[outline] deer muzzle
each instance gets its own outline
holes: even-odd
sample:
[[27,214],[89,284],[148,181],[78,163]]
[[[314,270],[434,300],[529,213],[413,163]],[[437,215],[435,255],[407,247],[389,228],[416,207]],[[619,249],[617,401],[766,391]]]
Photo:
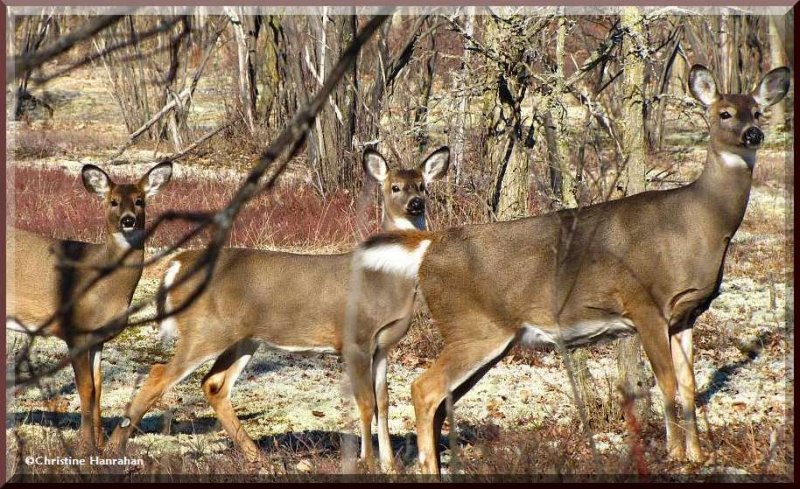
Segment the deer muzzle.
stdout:
[[743,141],[746,147],[752,148],[757,147],[763,142],[764,136],[763,132],[759,128],[755,127],[749,127],[744,133],[743,137]]
[[129,231],[133,230],[136,224],[136,217],[131,214],[126,214],[121,217],[120,222],[120,227],[122,231]]
[[425,203],[424,199],[417,197],[413,197],[407,205],[407,212],[412,215],[419,215],[423,213],[425,209]]

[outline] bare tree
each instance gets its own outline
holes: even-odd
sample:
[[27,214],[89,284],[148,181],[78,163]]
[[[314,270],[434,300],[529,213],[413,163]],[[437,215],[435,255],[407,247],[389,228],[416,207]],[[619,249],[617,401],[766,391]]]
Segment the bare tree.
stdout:
[[[644,88],[644,59],[646,47],[644,36],[645,18],[636,7],[624,7],[621,16],[621,26],[625,34],[622,50],[624,54],[623,93],[623,110],[621,123],[622,145],[625,152],[624,187],[627,195],[644,192],[646,184],[645,136],[643,112]],[[645,393],[649,389],[644,371],[641,343],[637,336],[619,340],[618,357],[619,385],[624,397],[637,399],[636,414],[640,424],[649,418],[650,407],[649,396]],[[644,390],[645,396],[640,395]]]

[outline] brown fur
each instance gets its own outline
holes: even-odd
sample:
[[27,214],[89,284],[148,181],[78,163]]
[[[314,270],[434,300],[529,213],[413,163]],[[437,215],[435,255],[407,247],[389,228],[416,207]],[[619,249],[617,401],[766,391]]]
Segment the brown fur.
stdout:
[[[7,239],[7,248],[13,265],[6,268],[6,293],[7,317],[15,319],[29,329],[40,330],[38,334],[53,335],[65,341],[70,348],[85,350],[72,358],[81,408],[81,445],[84,450],[91,451],[103,442],[100,406],[102,375],[99,364],[103,346],[86,335],[102,327],[120,325],[111,321],[122,315],[129,306],[141,275],[144,250],[139,234],[144,232],[146,195],[149,189],[158,190],[165,181],[153,188],[149,179],[152,171],[171,173],[171,165],[158,165],[135,184],[115,184],[97,167],[88,165],[83,168],[84,183],[88,191],[102,194],[106,214],[106,241],[100,244],[62,240],[41,236],[22,230],[12,230]],[[85,293],[83,289],[100,275],[97,268],[117,263],[127,253],[123,266],[115,269]],[[123,234],[121,227],[125,218],[134,220],[133,231],[127,232],[131,237],[131,252],[113,236]],[[99,184],[91,184],[88,175],[92,175]],[[122,327],[127,319],[124,315],[120,319]]]
[[[259,457],[259,450],[236,417],[228,395],[240,372],[261,341],[273,347],[295,350],[329,349],[338,354],[343,348],[342,334],[350,285],[352,253],[333,255],[305,255],[245,249],[226,249],[221,252],[207,288],[192,306],[174,317],[179,333],[174,357],[168,364],[155,366],[125,412],[131,424],[115,428],[111,443],[115,450],[122,450],[142,416],[164,392],[207,360],[217,359],[203,382],[203,389],[224,428],[239,449],[251,458]],[[425,165],[433,156],[428,157],[419,169],[400,172],[388,169],[380,153],[368,151],[374,165],[364,167],[370,175],[377,165],[376,174],[383,179],[384,230],[397,229],[397,223],[411,218],[407,205],[385,205],[390,199],[396,203],[408,202],[410,193],[402,191],[392,191],[392,186],[411,189],[416,197],[424,181]],[[382,325],[399,323],[407,325],[413,312],[414,281],[401,282],[385,276],[376,276],[374,285],[382,290],[382,300],[366,307],[371,320]],[[170,305],[172,310],[179,308],[202,282],[202,274],[198,274],[163,296],[163,309]],[[203,257],[203,251],[185,251],[174,259],[181,265],[176,283]],[[375,401],[370,405],[359,403],[359,408],[372,420]],[[388,402],[379,405],[379,418],[388,419]],[[368,434],[364,442],[365,457],[371,458],[371,438]],[[386,304],[403,304],[401,308],[389,309]],[[388,350],[396,341],[382,345]],[[388,396],[385,385],[380,398]],[[382,434],[385,443],[388,439],[387,432]],[[447,149],[439,149],[436,158]]]
[[[514,344],[538,330],[532,339],[547,337],[568,347],[625,333],[630,326],[588,334],[589,326],[632,325],[632,331],[638,332],[664,398],[668,447],[672,457],[703,459],[695,420],[695,381],[693,372],[692,325],[718,293],[728,244],[745,215],[757,147],[746,142],[746,131],[756,127],[755,103],[751,95],[719,95],[706,68],[695,67],[692,72],[698,82],[694,93],[701,100],[708,100],[712,137],[703,174],[693,184],[667,191],[652,191],[580,209],[565,210],[542,216],[485,225],[466,226],[436,233],[418,270],[419,287],[446,345],[439,357],[412,385],[421,466],[425,472],[436,473],[439,467],[436,447],[444,418],[444,401],[449,391],[457,402]],[[779,101],[788,86],[788,70],[778,69],[765,76],[762,86],[769,100]],[[675,396],[678,392],[684,418],[684,431],[674,414]],[[726,162],[724,154],[740,156],[742,164]],[[720,113],[733,107],[730,118],[722,118]],[[380,241],[402,238],[381,237]]]

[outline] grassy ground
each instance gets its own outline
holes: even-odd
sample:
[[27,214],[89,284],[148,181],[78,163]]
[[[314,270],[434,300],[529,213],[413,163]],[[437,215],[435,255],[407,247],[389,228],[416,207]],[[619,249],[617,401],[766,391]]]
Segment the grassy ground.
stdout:
[[[793,478],[793,331],[786,327],[793,310],[792,230],[786,217],[793,211],[792,190],[781,152],[772,147],[761,153],[747,214],[729,252],[721,295],[697,323],[695,337],[699,416],[703,448],[716,456],[703,466],[666,462],[660,411],[633,433],[609,405],[615,403],[615,348],[610,344],[590,348],[589,369],[602,400],[591,429],[596,453],[592,452],[573,401],[562,357],[557,353],[514,350],[456,405],[456,427],[444,427],[455,438],[455,453],[444,438],[443,466],[448,473],[478,476],[489,474],[649,474],[700,479],[720,474],[734,478],[751,474]],[[231,399],[246,429],[261,447],[265,460],[254,464],[241,459],[218,424],[198,385],[209,365],[205,365],[165,395],[144,419],[140,432],[130,442],[127,457],[144,459],[144,467],[127,467],[128,474],[246,474],[251,477],[279,474],[339,474],[343,469],[364,472],[343,456],[355,444],[355,410],[342,383],[342,361],[330,356],[281,354],[262,346],[237,384]],[[13,212],[20,226],[49,234],[99,240],[98,204],[86,199],[76,177],[83,161],[100,161],[126,137],[116,123],[113,104],[95,77],[81,80],[81,95],[67,96],[74,87],[58,87],[64,101],[54,120],[19,124],[14,155]],[[355,244],[359,231],[355,213],[361,196],[338,194],[324,201],[311,192],[299,193],[289,183],[274,196],[263,197],[249,207],[234,233],[232,245],[331,253]],[[71,370],[66,369],[36,387],[20,390],[10,399],[6,429],[9,445],[9,473],[72,473],[75,468],[26,466],[23,457],[32,454],[64,454],[73,449],[80,416]],[[420,316],[390,358],[390,429],[400,473],[414,474],[416,450],[409,384],[435,357],[440,341],[426,318]],[[173,345],[157,342],[155,324],[128,330],[106,346],[103,363],[105,379],[102,403],[106,434],[111,431],[152,363],[169,360]],[[149,211],[152,216],[167,208],[213,208],[223,203],[240,173],[236,157],[222,174],[211,174],[205,155],[179,164],[175,180]],[[40,365],[54,364],[66,356],[65,346],[55,339],[38,340],[34,357]],[[134,301],[152,298],[164,265],[146,271]],[[676,177],[687,179],[698,171],[704,152],[692,151]],[[23,340],[15,333],[6,333],[7,355],[12,358]],[[138,148],[127,155],[135,162],[152,158],[152,148]],[[76,124],[90,124],[78,133],[90,135],[73,140],[66,136]],[[144,172],[145,162],[119,169],[119,175]],[[437,204],[430,209],[435,225],[445,210]],[[367,225],[375,227],[379,212],[372,206]],[[196,103],[213,114],[213,97]],[[106,474],[109,468],[93,467],[82,471]],[[165,245],[167,234],[151,243],[155,248]],[[649,392],[658,406],[659,395],[654,387]],[[641,446],[644,454],[636,457],[633,447]]]

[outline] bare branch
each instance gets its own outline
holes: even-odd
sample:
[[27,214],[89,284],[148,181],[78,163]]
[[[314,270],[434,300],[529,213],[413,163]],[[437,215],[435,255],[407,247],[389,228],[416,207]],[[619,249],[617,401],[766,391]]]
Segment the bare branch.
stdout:
[[[167,213],[161,216],[146,234],[151,235],[165,220],[193,218],[201,223],[182,238],[183,243],[210,225],[214,233],[212,239],[195,265],[170,286],[162,289],[161,293],[165,293],[188,280],[201,271],[205,270],[203,281],[182,304],[167,314],[154,318],[158,320],[176,314],[190,306],[206,287],[217,258],[225,243],[236,217],[246,202],[260,192],[274,187],[276,180],[303,145],[311,126],[326,100],[344,75],[351,67],[362,47],[386,19],[386,15],[379,15],[372,18],[347,48],[328,76],[325,83],[309,104],[297,113],[290,123],[265,151],[227,206],[211,216],[205,213]],[[128,317],[152,303],[153,299],[139,304],[130,306],[125,311],[94,331],[84,335],[85,339],[80,346],[71,348],[68,357],[54,366],[38,372],[31,372],[28,377],[18,380],[12,389],[33,383],[45,376],[51,375],[68,365],[71,358],[113,338],[128,326]],[[103,270],[76,296],[80,297],[115,269],[110,266],[108,270]],[[35,331],[42,331],[45,326],[64,314],[75,303],[73,299],[60,307],[58,312]],[[118,261],[117,266],[121,265],[133,250],[129,249]],[[130,324],[134,326],[140,324],[143,320]],[[178,245],[169,247],[174,250]],[[278,164],[272,168],[277,159]]]
[[[15,56],[13,60],[7,60],[6,69],[7,76],[11,76],[12,70],[17,73],[22,73],[31,70],[40,66],[51,59],[60,55],[70,50],[74,45],[83,40],[91,38],[100,32],[121,21],[126,15],[114,15],[110,16],[102,16],[88,23],[76,30],[60,38],[53,43],[31,54],[23,54]],[[128,13],[133,13],[137,9],[133,9]]]

